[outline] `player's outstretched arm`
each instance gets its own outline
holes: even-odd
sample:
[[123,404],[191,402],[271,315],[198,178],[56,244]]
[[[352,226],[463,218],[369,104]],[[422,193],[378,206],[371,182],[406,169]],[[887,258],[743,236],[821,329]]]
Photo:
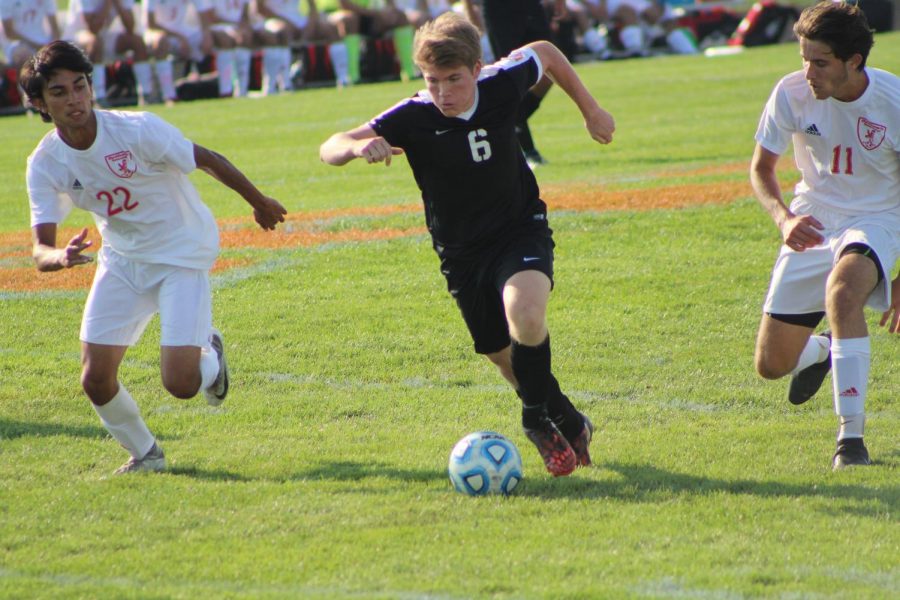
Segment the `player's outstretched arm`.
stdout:
[[569,96],[580,110],[585,120],[585,125],[592,138],[600,143],[607,144],[612,141],[615,125],[613,117],[606,111],[599,106],[597,102],[583,84],[569,61],[556,46],[549,42],[540,41],[526,45],[537,54],[544,68],[545,74]]
[[378,136],[374,130],[368,125],[364,125],[351,130],[337,133],[333,135],[320,146],[320,158],[323,162],[335,166],[341,166],[356,158],[364,158],[369,163],[385,162],[386,167],[390,165],[392,156],[402,154],[404,150],[392,146],[382,137]]
[[33,243],[32,255],[38,270],[44,272],[54,271],[92,262],[92,256],[82,254],[82,252],[91,246],[92,242],[86,239],[89,231],[85,228],[70,240],[64,248],[56,248],[57,227],[56,223],[44,223],[34,226],[32,231]]
[[277,224],[284,221],[285,209],[278,201],[265,195],[238,169],[227,158],[216,152],[195,144],[194,149],[195,161],[198,168],[206,172],[239,194],[253,207],[255,220],[263,229],[274,230]]
[[773,220],[781,233],[784,244],[798,252],[822,243],[824,237],[818,232],[824,228],[819,221],[810,215],[794,215],[783,200],[776,172],[776,166],[780,156],[757,144],[751,161],[750,180],[756,196],[760,203]]

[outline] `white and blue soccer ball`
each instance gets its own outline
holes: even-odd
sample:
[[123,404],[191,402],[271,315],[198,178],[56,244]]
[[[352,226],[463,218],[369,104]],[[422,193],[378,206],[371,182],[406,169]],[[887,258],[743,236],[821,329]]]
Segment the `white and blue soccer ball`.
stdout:
[[482,431],[472,433],[462,438],[454,447],[450,455],[448,469],[450,480],[458,492],[474,496],[493,494],[507,495],[512,493],[522,479],[522,462],[520,454],[513,442],[497,432]]

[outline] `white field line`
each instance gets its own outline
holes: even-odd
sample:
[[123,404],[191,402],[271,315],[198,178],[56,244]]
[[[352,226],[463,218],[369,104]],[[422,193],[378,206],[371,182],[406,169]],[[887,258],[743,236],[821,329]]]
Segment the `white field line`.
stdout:
[[173,588],[189,594],[185,597],[213,597],[225,593],[239,597],[253,597],[278,595],[287,598],[359,598],[417,600],[458,600],[464,597],[451,595],[395,590],[367,591],[355,591],[332,587],[274,584],[249,583],[242,581],[210,580],[191,581],[167,579],[163,590],[156,590],[153,581],[122,577],[106,578],[75,574],[32,574],[10,569],[0,568],[0,584],[18,581],[40,582],[64,588],[89,586],[102,589],[114,588],[132,593],[136,590],[141,590],[141,595],[149,597]]

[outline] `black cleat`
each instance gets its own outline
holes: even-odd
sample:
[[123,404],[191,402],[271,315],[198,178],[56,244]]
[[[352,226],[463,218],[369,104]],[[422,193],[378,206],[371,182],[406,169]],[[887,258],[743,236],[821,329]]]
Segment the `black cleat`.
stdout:
[[[814,396],[820,388],[823,382],[825,377],[831,368],[831,352],[824,361],[809,366],[792,376],[788,392],[788,398],[789,402],[795,405],[800,405],[804,403]],[[831,340],[831,334],[829,330],[818,334]]]
[[583,427],[577,436],[568,440],[575,454],[578,466],[590,466],[592,463],[589,451],[589,446],[592,440],[594,430],[594,426],[587,416],[579,412],[579,415],[583,422]]
[[852,466],[867,466],[872,464],[869,455],[862,438],[847,438],[838,441],[836,451],[833,457],[832,464],[833,471],[837,471]]

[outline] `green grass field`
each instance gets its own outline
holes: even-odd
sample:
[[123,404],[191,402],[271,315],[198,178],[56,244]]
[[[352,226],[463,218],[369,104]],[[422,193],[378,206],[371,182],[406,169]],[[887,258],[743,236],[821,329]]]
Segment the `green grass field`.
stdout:
[[[419,214],[410,210],[369,215],[365,208],[415,205],[419,200],[405,159],[388,168],[355,163],[339,169],[320,164],[316,148],[332,132],[357,125],[422,85],[393,83],[342,90],[310,90],[284,97],[192,103],[158,111],[196,142],[221,151],[294,215],[342,209],[290,227],[319,233],[362,232],[358,242],[325,235],[321,243],[270,248],[228,246],[221,255],[239,266],[214,273],[214,312],[226,339],[233,390],[221,409],[168,397],[160,384],[156,322],[127,356],[121,374],[165,450],[172,469],[163,475],[109,476],[128,457],[104,431],[80,389],[78,328],[86,289],[54,289],[55,274],[33,276],[31,288],[0,289],[0,598],[784,598],[896,598],[900,587],[900,346],[871,318],[873,354],[866,438],[875,466],[838,474],[830,471],[836,423],[827,389],[799,409],[784,400],[786,382],[764,382],[753,372],[752,355],[760,308],[779,241],[777,230],[748,192],[681,209],[649,210],[679,186],[700,192],[744,183],[759,113],[777,78],[801,65],[796,47],[788,44],[721,58],[686,57],[578,65],[578,71],[618,124],[616,142],[607,148],[589,142],[576,109],[555,89],[532,121],[535,138],[550,164],[538,171],[557,240],[557,282],[549,312],[556,374],[569,395],[599,426],[592,450],[597,465],[560,480],[549,476],[520,430],[516,398],[486,361],[477,357],[441,277]],[[48,127],[35,117],[0,119],[0,281],[15,269],[30,268],[24,160]],[[514,497],[473,499],[453,492],[446,476],[446,460],[456,439],[481,428],[507,433],[523,453],[525,478]],[[629,193],[649,205],[627,210],[572,210],[553,203],[570,192]],[[201,173],[191,176],[218,218],[247,216],[242,200]],[[869,64],[900,73],[900,34],[879,36]],[[65,225],[89,224],[89,216],[74,213]],[[785,182],[797,179],[786,161]],[[386,239],[387,230],[413,232]]]

